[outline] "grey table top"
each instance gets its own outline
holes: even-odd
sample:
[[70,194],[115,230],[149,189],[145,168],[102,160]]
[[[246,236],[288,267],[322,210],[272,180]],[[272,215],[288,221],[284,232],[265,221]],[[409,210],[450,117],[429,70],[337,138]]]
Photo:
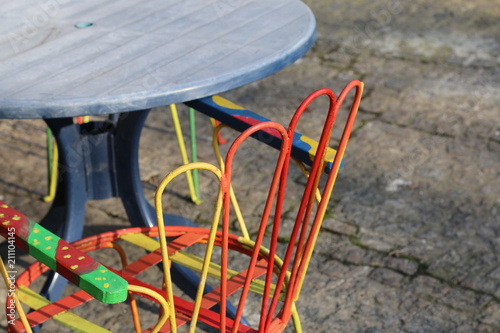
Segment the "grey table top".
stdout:
[[315,39],[315,19],[308,7],[297,0],[109,0],[104,2],[100,0],[18,0],[1,3],[0,10],[0,118],[52,118],[115,113],[144,109],[192,100],[229,90],[258,80],[276,72],[296,61],[308,51]]

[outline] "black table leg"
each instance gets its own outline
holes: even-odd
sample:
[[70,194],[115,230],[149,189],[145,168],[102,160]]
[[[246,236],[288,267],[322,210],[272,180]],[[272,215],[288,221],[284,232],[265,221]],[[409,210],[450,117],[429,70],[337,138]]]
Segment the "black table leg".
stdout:
[[[117,179],[121,180],[117,185],[119,194],[132,226],[156,226],[156,214],[153,207],[147,202],[144,196],[140,176],[138,158],[140,137],[144,123],[148,115],[148,111],[135,111],[121,114],[116,126],[115,145],[115,154],[116,170]],[[189,219],[179,216],[165,214],[165,221],[166,225],[186,226],[196,226],[196,224]]]

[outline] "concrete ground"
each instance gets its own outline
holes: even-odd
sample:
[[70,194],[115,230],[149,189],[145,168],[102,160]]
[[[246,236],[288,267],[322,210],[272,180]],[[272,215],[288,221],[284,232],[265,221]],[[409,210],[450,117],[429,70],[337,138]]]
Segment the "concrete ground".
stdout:
[[[237,103],[284,124],[302,99],[317,88],[328,87],[338,92],[351,79],[361,79],[366,86],[355,130],[345,157],[345,168],[341,172],[298,307],[306,332],[423,332],[500,332],[500,5],[500,1],[477,1],[305,0],[317,17],[318,39],[312,50],[294,65],[271,77],[223,95]],[[46,191],[44,124],[41,120],[20,121],[0,120],[0,154],[1,158],[0,197],[37,221],[51,205],[40,200]],[[148,198],[165,172],[180,163],[167,109],[155,109],[150,115],[141,140],[141,175]],[[260,148],[252,145],[243,156],[249,159],[241,188],[246,211],[255,212],[262,200],[262,171],[269,160]],[[121,203],[115,199],[88,203],[86,235],[128,225]],[[179,182],[173,188],[168,210],[189,216],[199,223],[204,223],[203,207],[188,203],[184,182]],[[317,135],[325,105],[321,100],[314,106],[300,130],[312,136]],[[198,116],[199,160],[211,160],[207,120]],[[293,186],[300,185],[301,177],[295,170]],[[119,324],[127,315],[109,319]],[[20,255],[19,266],[24,265],[27,258]],[[3,319],[0,331],[6,327]],[[211,185],[202,179],[202,185]]]

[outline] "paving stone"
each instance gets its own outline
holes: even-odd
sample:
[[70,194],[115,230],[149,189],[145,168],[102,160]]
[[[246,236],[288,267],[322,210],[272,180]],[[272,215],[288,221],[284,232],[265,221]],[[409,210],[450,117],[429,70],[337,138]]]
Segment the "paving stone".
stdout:
[[357,230],[357,227],[351,224],[345,223],[347,222],[340,221],[334,218],[325,218],[324,222],[323,220],[322,228],[326,229],[333,232],[348,236],[356,234]]
[[481,293],[475,292],[471,290],[451,289],[445,294],[439,298],[438,302],[449,306],[457,310],[464,310],[472,312],[482,313],[486,306],[492,301],[492,297]]
[[374,233],[373,231],[365,229],[366,228],[361,228],[357,236],[357,240],[361,245],[377,251],[384,252],[389,252],[399,245],[397,239],[393,239],[382,234]]
[[377,268],[371,273],[369,277],[374,280],[382,284],[392,286],[401,286],[405,279],[405,278],[406,277],[401,274],[388,269],[382,268]]
[[498,329],[500,329],[500,302],[491,302],[485,310],[484,310],[480,319],[481,322],[485,324],[490,325]]

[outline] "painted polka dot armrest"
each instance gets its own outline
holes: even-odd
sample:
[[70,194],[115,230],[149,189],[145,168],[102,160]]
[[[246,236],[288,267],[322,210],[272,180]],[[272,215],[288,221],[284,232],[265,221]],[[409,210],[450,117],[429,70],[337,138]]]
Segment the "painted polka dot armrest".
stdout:
[[127,298],[128,283],[123,279],[86,254],[76,249],[71,245],[38,224],[29,220],[22,214],[0,200],[0,234],[21,249],[28,253],[42,263],[54,270],[101,302],[112,304],[122,302]]

